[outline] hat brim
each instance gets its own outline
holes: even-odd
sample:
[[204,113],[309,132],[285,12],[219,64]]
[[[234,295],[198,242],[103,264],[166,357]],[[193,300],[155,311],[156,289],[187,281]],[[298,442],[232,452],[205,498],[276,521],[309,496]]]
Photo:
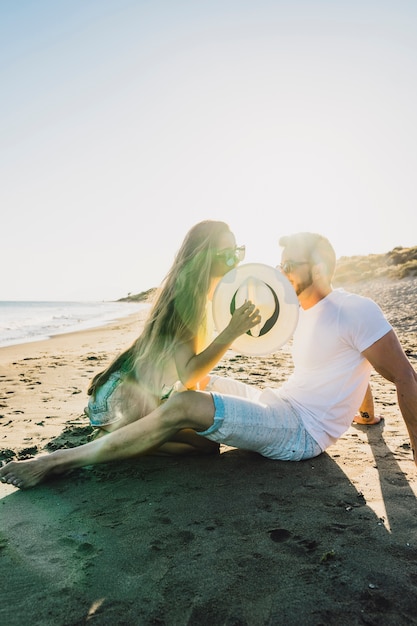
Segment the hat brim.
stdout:
[[273,353],[281,348],[291,337],[297,325],[299,313],[299,304],[297,296],[290,282],[281,272],[271,266],[255,263],[251,263],[236,267],[225,275],[218,284],[213,295],[213,316],[216,329],[219,333],[229,324],[234,308],[234,301],[239,288],[249,279],[255,279],[265,284],[272,292],[275,304],[275,310],[268,320],[262,320],[263,328],[259,336],[253,336],[249,332],[238,337],[231,345],[231,349],[239,353],[251,356],[261,356]]

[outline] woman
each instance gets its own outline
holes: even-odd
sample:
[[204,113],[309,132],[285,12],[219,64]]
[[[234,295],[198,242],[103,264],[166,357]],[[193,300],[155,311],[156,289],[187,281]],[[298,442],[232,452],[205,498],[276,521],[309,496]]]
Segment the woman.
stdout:
[[[87,392],[91,397],[86,412],[93,426],[100,428],[101,432],[115,430],[148,414],[173,393],[185,389],[201,389],[210,388],[209,373],[218,362],[236,338],[259,323],[258,311],[251,304],[247,303],[235,311],[227,328],[210,343],[212,335],[211,317],[206,312],[215,288],[220,279],[244,258],[245,247],[237,247],[234,235],[225,222],[208,220],[196,224],[187,234],[170,270],[161,287],[147,319],[142,333],[132,346],[113,361],[107,369],[95,376]],[[189,430],[178,433],[173,441],[163,445],[158,451],[166,453],[211,452],[218,448],[210,442]]]

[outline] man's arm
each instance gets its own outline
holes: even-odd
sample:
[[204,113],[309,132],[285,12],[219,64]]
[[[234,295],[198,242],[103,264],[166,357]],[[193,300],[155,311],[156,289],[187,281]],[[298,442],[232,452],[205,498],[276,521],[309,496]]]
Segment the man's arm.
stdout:
[[395,384],[397,392],[398,404],[407,427],[409,434],[415,462],[417,466],[416,451],[417,453],[417,375],[410,363],[400,344],[395,332],[392,330],[362,353],[378,373],[391,382]]

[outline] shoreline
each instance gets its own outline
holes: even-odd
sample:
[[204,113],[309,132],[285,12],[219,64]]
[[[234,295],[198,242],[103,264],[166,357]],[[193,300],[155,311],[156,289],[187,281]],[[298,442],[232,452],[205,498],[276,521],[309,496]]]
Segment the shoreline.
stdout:
[[41,342],[61,335],[90,330],[111,324],[145,310],[149,311],[149,303],[138,302],[134,303],[121,303],[57,302],[13,302],[1,301],[0,306],[0,315],[2,322],[0,336],[0,348],[11,347],[16,345]]
[[[72,343],[75,345],[80,341],[85,341],[87,345],[93,349],[94,338],[100,336],[100,343],[105,337],[107,340],[107,333],[112,333],[119,330],[124,334],[130,337],[130,326],[137,324],[136,334],[132,341],[141,331],[142,325],[147,313],[145,309],[101,324],[93,327],[65,332],[53,335],[47,338],[8,345],[4,346],[0,346],[0,365],[4,364],[15,358],[24,358],[23,354],[41,354],[47,352],[52,343],[56,344],[58,349],[70,347]],[[16,357],[12,356],[15,352]]]

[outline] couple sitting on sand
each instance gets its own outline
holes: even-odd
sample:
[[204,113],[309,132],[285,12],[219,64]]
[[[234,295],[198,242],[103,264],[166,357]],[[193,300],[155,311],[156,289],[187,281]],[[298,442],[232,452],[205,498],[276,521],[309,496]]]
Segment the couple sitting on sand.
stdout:
[[207,304],[221,278],[243,258],[244,248],[237,247],[233,233],[224,222],[204,221],[193,227],[187,235],[166,278],[139,338],[104,371],[94,378],[89,389],[90,399],[88,413],[92,424],[109,433],[79,447],[57,451],[34,459],[9,463],[0,469],[0,480],[20,488],[32,487],[47,477],[77,467],[130,458],[156,451],[162,454],[216,452],[220,443],[257,452],[270,459],[296,461],[316,457],[344,434],[367,393],[369,402],[369,375],[372,367],[396,386],[399,406],[415,451],[417,442],[417,376],[404,352],[394,331],[377,305],[371,300],[339,289],[333,290],[331,283],[336,261],[334,249],[326,238],[314,233],[298,233],[281,239],[281,268],[297,294],[300,310],[292,345],[294,372],[279,389],[261,389],[209,373],[237,338],[261,323],[260,313],[253,302],[247,301],[235,309],[228,325],[211,342]]

